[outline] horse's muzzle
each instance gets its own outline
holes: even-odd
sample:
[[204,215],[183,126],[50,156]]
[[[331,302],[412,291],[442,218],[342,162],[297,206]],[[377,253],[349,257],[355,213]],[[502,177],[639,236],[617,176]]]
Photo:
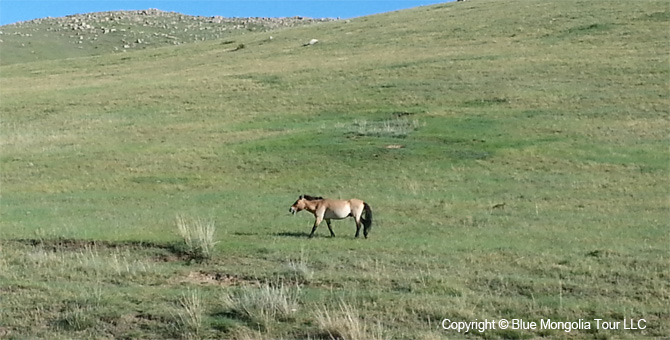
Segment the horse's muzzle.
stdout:
[[292,215],[295,215],[296,211],[297,210],[293,207],[291,207],[290,206],[289,211]]

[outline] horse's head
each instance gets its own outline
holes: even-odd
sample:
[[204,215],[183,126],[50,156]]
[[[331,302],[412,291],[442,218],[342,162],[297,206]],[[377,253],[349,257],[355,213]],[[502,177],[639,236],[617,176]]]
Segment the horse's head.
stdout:
[[295,214],[300,211],[304,209],[305,209],[306,204],[304,195],[301,195],[289,209],[289,211],[293,214]]
[[304,209],[309,209],[308,204],[309,204],[313,207],[314,203],[310,203],[310,201],[322,200],[324,198],[320,197],[307,195],[300,195],[298,199],[296,201],[289,209],[289,211],[293,214],[294,214]]

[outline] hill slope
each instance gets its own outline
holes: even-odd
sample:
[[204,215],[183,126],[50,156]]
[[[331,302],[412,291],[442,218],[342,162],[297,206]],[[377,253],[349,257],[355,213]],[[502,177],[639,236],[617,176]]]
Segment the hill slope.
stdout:
[[[669,71],[668,3],[664,1],[481,1],[445,4],[361,18],[279,30],[236,37],[233,45],[226,39],[89,57],[0,65],[2,131],[0,163],[2,176],[0,286],[11,294],[0,300],[0,334],[41,338],[247,338],[324,339],[332,337],[421,339],[468,338],[472,335],[441,329],[441,320],[465,321],[511,319],[588,322],[591,329],[488,329],[485,338],[621,338],[660,337],[670,333],[668,266],[668,77]],[[370,239],[355,241],[353,220],[333,221],[336,238],[319,228],[316,239],[306,239],[314,220],[306,212],[290,218],[287,208],[301,194],[364,199],[373,209],[374,223]],[[174,220],[177,215],[216,226],[216,251],[209,261],[197,262],[181,243]],[[596,320],[617,321],[646,320],[646,329],[596,329]],[[255,313],[235,305],[236,300],[255,306]]]
[[38,19],[0,27],[0,64],[5,64],[107,54],[134,50],[176,45],[207,40],[218,40],[233,43],[232,39],[239,35],[250,32],[257,32],[329,21],[331,19],[315,19],[299,17],[289,18],[243,18],[205,17],[184,15],[179,13],[149,9],[134,11],[114,11],[71,15],[67,17]]

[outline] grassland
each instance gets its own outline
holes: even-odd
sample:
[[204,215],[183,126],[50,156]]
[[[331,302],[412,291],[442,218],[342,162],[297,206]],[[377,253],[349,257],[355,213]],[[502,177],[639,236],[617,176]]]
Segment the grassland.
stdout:
[[[550,338],[609,339],[663,338],[670,334],[669,199],[669,4],[664,1],[481,1],[448,4],[272,32],[246,34],[238,40],[246,47],[234,51],[224,40],[98,56],[0,65],[2,129],[0,251],[0,338],[114,338],[355,339]],[[353,221],[334,221],[335,239],[322,227],[313,240],[306,239],[312,220],[305,212],[291,218],[288,206],[302,193],[367,200],[375,214],[370,240],[354,239]],[[590,330],[490,330],[465,334],[440,328],[444,318],[456,321],[512,319],[592,322]],[[212,256],[192,257],[180,238],[176,224],[189,221],[217,228]],[[645,330],[595,330],[595,320],[646,319]],[[303,48],[312,37],[321,42]]]

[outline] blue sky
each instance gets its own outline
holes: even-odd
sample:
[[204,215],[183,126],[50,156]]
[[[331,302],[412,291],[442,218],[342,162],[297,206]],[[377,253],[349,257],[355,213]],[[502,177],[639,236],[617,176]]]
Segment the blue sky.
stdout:
[[190,15],[236,17],[288,17],[293,16],[343,18],[349,18],[444,2],[453,0],[307,0],[267,0],[263,1],[249,0],[161,0],[76,0],[0,0],[0,25],[46,17],[60,17],[73,14],[104,11],[121,10],[132,10],[154,8],[166,11],[172,11]]

